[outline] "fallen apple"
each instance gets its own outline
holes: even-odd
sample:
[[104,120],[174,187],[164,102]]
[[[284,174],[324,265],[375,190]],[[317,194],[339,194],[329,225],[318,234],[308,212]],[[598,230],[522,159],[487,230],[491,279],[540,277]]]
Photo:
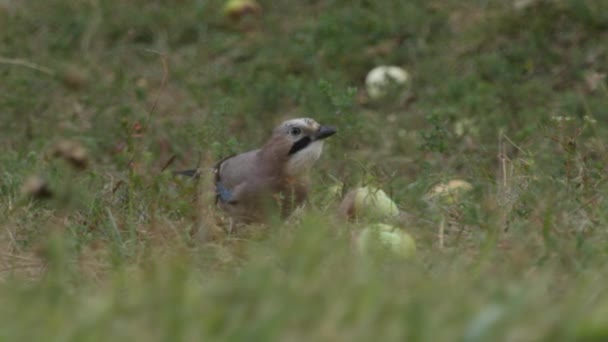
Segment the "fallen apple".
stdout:
[[245,15],[250,14],[257,14],[261,13],[261,7],[256,1],[252,0],[230,0],[226,2],[223,8],[224,15],[234,20],[238,20]]
[[363,229],[359,234],[357,238],[357,245],[359,249],[364,255],[368,255],[372,253],[387,252],[398,257],[406,259],[414,256],[416,252],[416,245],[414,239],[408,234],[402,230],[393,226],[387,224],[377,223]]
[[453,180],[435,185],[429,192],[427,195],[427,199],[434,202],[438,202],[449,205],[451,204],[455,204],[461,201],[464,194],[472,190],[473,186],[469,182],[458,179]]
[[367,92],[370,98],[375,99],[380,99],[386,96],[392,88],[405,85],[409,81],[410,77],[407,71],[397,66],[378,66],[369,72],[366,77],[365,83]]
[[352,220],[361,218],[378,219],[397,216],[399,213],[399,209],[395,203],[385,192],[380,189],[367,186],[354,189],[347,193],[339,207],[339,211],[342,216]]

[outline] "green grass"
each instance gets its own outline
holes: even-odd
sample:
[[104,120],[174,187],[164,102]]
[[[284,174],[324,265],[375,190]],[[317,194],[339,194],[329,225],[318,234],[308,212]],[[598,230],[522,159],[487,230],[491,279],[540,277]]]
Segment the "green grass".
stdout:
[[[508,1],[402,0],[356,1],[261,1],[263,14],[235,22],[222,17],[223,1],[184,0],[180,1],[21,1],[5,0],[0,2],[0,311],[0,340],[121,340],[522,341],[603,341],[608,339],[608,204],[606,193],[608,90],[605,76],[608,63],[608,2],[593,0],[545,0],[518,11]],[[248,229],[240,234],[224,235],[209,199],[209,184],[173,178],[168,170],[210,165],[223,156],[260,146],[278,121],[304,115],[339,127],[313,172],[314,188],[311,202],[300,221]],[[350,235],[362,227],[330,219],[336,207],[327,204],[325,190],[339,179],[350,187],[370,184],[383,188],[409,216],[398,224],[416,239],[418,252],[410,261],[362,256],[354,250]],[[365,98],[365,73],[380,63],[404,66],[413,76],[407,99],[370,102]],[[436,182],[455,178],[467,179],[475,189],[458,204],[434,208],[423,197]],[[88,168],[80,169],[52,151],[58,142],[66,138],[87,149]],[[33,174],[46,179],[53,198],[35,200],[21,193],[22,184]],[[446,224],[445,246],[440,248],[437,235],[441,221]],[[200,231],[210,230],[210,241],[202,241]]]

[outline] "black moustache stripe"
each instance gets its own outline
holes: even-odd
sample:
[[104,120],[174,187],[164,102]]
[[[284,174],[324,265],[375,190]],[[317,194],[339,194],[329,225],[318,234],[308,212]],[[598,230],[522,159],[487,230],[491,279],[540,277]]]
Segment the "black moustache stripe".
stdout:
[[293,144],[288,154],[289,155],[290,155],[294,154],[303,149],[307,147],[311,142],[312,141],[310,137],[306,137],[302,138]]

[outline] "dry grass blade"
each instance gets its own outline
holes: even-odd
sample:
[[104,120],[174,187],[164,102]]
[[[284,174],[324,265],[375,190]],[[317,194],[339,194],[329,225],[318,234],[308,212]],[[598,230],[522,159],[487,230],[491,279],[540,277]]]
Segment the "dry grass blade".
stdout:
[[9,65],[20,66],[35,70],[46,74],[51,76],[55,76],[56,72],[48,67],[42,66],[32,62],[22,59],[10,58],[0,57],[0,64],[5,64]]

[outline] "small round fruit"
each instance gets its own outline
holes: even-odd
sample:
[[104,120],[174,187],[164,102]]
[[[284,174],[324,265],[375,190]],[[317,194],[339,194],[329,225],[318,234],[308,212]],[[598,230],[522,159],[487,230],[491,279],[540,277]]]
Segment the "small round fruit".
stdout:
[[444,204],[455,204],[459,202],[464,194],[472,190],[473,186],[468,182],[463,180],[456,179],[448,182],[438,184],[432,188],[430,192],[427,195],[427,199],[434,201],[438,201]]
[[395,227],[386,224],[378,223],[364,228],[360,233],[357,239],[357,245],[362,253],[367,254],[384,251],[398,257],[406,259],[414,256],[416,251],[416,247],[414,239],[407,233]]
[[392,199],[382,190],[370,187],[361,187],[350,191],[344,198],[340,206],[339,210],[342,215],[349,219],[362,218],[368,218],[377,219],[397,216],[399,213],[399,209]]
[[62,73],[61,78],[64,85],[68,88],[74,90],[79,90],[85,88],[89,84],[90,80],[90,76],[86,69],[74,65],[70,65],[65,68]]
[[395,216],[399,214],[398,206],[393,201],[383,190],[367,187],[362,187],[357,190],[354,201],[355,211],[362,216],[376,217],[374,218]]
[[327,188],[327,196],[332,198],[339,197],[341,196],[343,184],[336,184]]
[[341,199],[342,195],[342,189],[343,185],[341,184],[336,184],[329,186],[321,197],[320,199],[323,207],[327,207],[335,204],[340,202],[337,202]]
[[245,15],[250,14],[259,14],[261,11],[261,7],[256,1],[252,0],[230,0],[226,2],[223,8],[224,15],[234,20],[238,20]]
[[370,98],[375,99],[379,99],[385,96],[390,91],[391,87],[398,86],[402,86],[408,81],[410,77],[407,71],[397,66],[378,66],[370,71],[367,75],[365,81],[367,92]]

